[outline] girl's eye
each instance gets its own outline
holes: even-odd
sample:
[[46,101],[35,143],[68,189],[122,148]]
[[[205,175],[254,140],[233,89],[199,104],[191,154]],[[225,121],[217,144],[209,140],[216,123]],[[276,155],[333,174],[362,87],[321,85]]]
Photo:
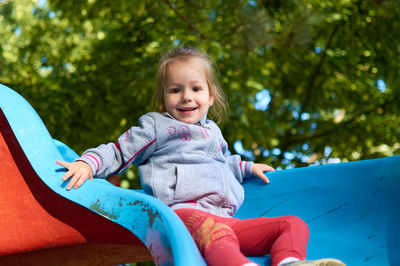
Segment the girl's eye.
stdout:
[[173,88],[168,91],[171,93],[175,93],[173,94],[178,93],[180,92],[180,89],[178,88]]
[[195,92],[199,92],[201,89],[201,87],[193,87],[193,91]]

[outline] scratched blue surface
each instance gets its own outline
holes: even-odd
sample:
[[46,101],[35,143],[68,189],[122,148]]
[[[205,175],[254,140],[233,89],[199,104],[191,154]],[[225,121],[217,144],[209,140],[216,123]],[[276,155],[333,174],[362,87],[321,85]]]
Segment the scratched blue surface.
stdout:
[[268,186],[254,180],[245,184],[246,196],[245,202],[237,214],[238,218],[268,216],[295,215],[306,221],[310,229],[310,238],[308,246],[308,259],[314,259],[328,257],[338,257],[349,265],[400,265],[400,233],[399,226],[400,214],[399,210],[400,198],[399,190],[400,186],[400,155],[386,158],[354,162],[311,167],[280,171],[268,174],[271,182]]
[[[380,159],[279,171],[268,174],[271,182],[268,186],[255,180],[245,183],[246,199],[236,216],[240,218],[250,218],[264,216],[296,215],[302,218],[308,223],[311,233],[308,249],[308,258],[335,257],[343,260],[349,265],[400,265],[400,237],[399,222],[400,214],[398,205],[400,201],[400,155]],[[52,138],[39,116],[26,100],[14,91],[0,84],[0,106],[8,120],[22,148],[36,172],[51,189],[68,199],[78,203],[118,223],[132,231],[148,248],[159,265],[205,265],[190,235],[178,217],[163,203],[138,191],[118,188],[103,180],[88,182],[78,190],[66,191],[66,184],[61,181],[62,172],[55,161],[60,160],[70,161],[77,157],[76,153],[64,144]],[[251,258],[263,265],[269,265],[269,257]]]

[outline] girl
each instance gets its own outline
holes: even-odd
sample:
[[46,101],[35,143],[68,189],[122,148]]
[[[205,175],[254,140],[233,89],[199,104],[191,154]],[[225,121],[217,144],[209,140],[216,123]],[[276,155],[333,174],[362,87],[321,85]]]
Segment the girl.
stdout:
[[254,176],[262,179],[266,183],[270,182],[263,172],[275,170],[268,165],[242,161],[238,155],[229,156],[227,144],[215,122],[206,119],[208,112],[213,119],[221,120],[227,112],[227,102],[214,74],[212,60],[206,55],[193,48],[180,47],[168,53],[161,59],[157,76],[158,87],[153,98],[160,112],[147,113],[140,118],[138,127],[133,127],[123,134],[116,143],[110,143],[85,151],[81,157],[72,163],[56,162],[69,169],[62,179],[71,179],[66,189],[78,188],[88,179],[93,177],[104,178],[111,174],[118,174],[123,172],[133,163],[138,165],[143,190],[171,207],[182,220],[190,232],[206,261],[210,265],[256,265],[247,259],[246,256],[258,256],[270,253],[272,265],[332,265],[344,265],[340,261],[329,259],[311,262],[304,262],[309,231],[306,223],[294,216],[272,218],[264,217],[242,220],[232,217],[243,202],[244,190],[240,184],[243,180]]

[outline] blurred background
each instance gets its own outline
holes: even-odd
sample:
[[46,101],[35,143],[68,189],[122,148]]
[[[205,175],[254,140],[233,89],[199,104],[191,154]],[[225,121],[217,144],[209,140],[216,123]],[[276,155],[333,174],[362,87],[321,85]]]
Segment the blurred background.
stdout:
[[[375,158],[400,154],[400,18],[400,0],[367,0],[363,1],[337,0],[258,0],[210,0],[143,0],[139,1],[119,0],[64,1],[60,0],[0,0],[0,83],[14,89],[28,100],[40,115],[53,137],[63,142],[79,153],[102,143],[113,142],[130,127],[137,124],[138,118],[146,112],[153,111],[151,97],[155,87],[155,77],[158,60],[165,52],[182,44],[196,47],[212,56],[219,67],[219,78],[230,104],[229,118],[221,127],[232,153],[240,153],[244,159],[266,163],[280,169]],[[121,178],[121,187],[136,188],[140,186],[136,168],[132,167]]]

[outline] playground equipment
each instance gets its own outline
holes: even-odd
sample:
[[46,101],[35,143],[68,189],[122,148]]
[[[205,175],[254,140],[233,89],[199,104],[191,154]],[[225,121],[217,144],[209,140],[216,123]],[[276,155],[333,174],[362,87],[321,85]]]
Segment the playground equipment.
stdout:
[[[23,263],[29,265],[114,265],[138,261],[154,260],[157,265],[206,265],[185,226],[169,207],[156,199],[137,190],[119,188],[99,179],[86,183],[77,190],[66,191],[66,183],[61,180],[64,171],[55,160],[71,161],[79,156],[68,146],[52,138],[39,116],[26,100],[14,91],[0,84],[0,217],[0,265],[17,265]],[[268,174],[271,183],[267,185],[255,179],[244,183],[247,198],[235,217],[242,218],[253,218],[263,216],[297,215],[308,223],[311,234],[308,247],[308,258],[336,257],[351,265],[400,265],[399,193],[400,183],[400,155],[378,159],[278,171]],[[269,266],[269,255],[262,257],[251,257],[252,261]]]

